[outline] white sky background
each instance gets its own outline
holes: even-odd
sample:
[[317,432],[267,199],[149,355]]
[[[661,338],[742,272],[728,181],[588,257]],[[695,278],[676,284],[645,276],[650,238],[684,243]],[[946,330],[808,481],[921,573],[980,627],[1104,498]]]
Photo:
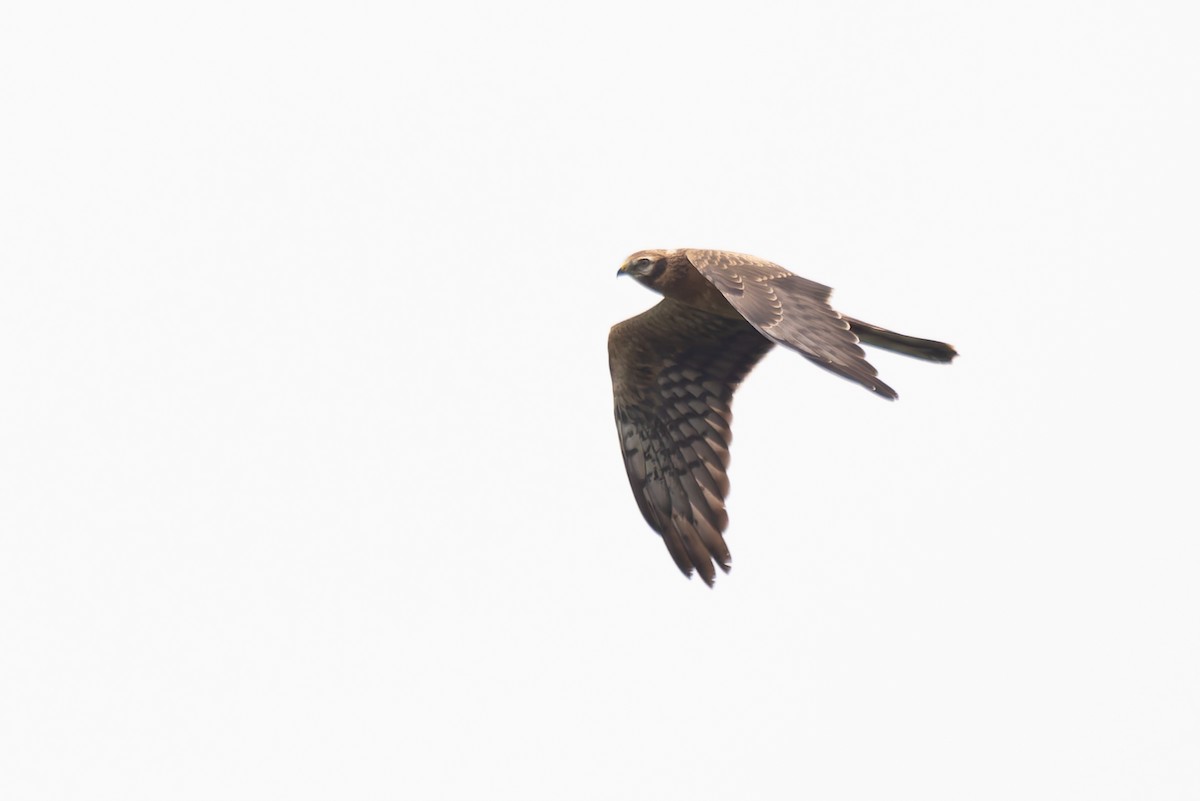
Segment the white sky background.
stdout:
[[[1193,799],[1200,796],[1200,552],[1195,511],[1199,47],[1190,3],[871,3],[710,11],[673,6],[310,4],[26,4],[5,10],[0,28],[0,741],[2,798]],[[874,352],[871,359],[902,398],[891,405],[785,351],[768,356],[737,395],[728,539],[736,567],[711,590],[680,575],[632,501],[615,439],[606,351],[607,328],[658,299],[614,270],[632,250],[680,245],[750,251],[835,288],[835,307],[871,322],[953,342],[963,355],[949,368]]]

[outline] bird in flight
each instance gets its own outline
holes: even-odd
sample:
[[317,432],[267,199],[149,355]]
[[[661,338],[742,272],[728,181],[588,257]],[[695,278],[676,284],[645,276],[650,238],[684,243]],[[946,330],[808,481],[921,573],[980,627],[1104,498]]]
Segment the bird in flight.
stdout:
[[678,568],[689,578],[694,570],[712,587],[716,565],[728,573],[731,557],[722,535],[728,523],[724,500],[727,496],[732,394],[751,369],[776,343],[791,348],[809,360],[890,400],[898,394],[877,378],[859,343],[934,362],[950,362],[958,353],[946,343],[903,335],[841,315],[829,305],[830,288],[793,274],[773,263],[745,254],[703,249],[652,250],[633,253],[618,270],[664,296],[663,300],[645,312],[612,326],[608,341],[617,428],[627,473],[636,501],[646,521],[661,536]]

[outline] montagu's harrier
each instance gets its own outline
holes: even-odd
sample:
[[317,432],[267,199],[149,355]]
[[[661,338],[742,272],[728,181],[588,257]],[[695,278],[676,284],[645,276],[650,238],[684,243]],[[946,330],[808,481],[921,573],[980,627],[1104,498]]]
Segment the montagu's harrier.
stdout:
[[678,568],[690,578],[694,568],[710,587],[715,577],[714,562],[728,573],[731,556],[722,536],[728,520],[723,501],[727,495],[732,394],[751,368],[778,342],[822,367],[858,383],[884,398],[895,399],[896,392],[877,378],[859,343],[935,362],[950,362],[957,354],[949,344],[900,334],[838,314],[828,303],[830,288],[793,274],[775,264],[747,255],[711,249],[643,250],[631,255],[618,270],[665,296],[656,306],[611,328],[609,350],[618,433],[633,494],[645,519],[662,537]]

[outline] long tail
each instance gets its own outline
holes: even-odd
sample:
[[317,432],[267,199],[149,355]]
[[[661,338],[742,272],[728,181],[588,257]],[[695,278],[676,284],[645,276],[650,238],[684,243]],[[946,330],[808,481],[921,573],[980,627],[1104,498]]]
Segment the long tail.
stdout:
[[894,352],[929,361],[948,363],[958,354],[952,346],[946,343],[904,335],[848,317],[842,317],[850,326],[851,330],[862,343]]

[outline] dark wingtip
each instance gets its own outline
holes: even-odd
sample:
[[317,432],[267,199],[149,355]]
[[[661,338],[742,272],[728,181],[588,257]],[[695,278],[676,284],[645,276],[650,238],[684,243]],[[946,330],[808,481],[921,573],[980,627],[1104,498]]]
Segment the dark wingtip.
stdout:
[[[714,587],[716,574],[711,569],[712,561],[708,564],[710,569],[708,573],[701,573],[701,577],[704,582],[710,589]],[[726,559],[720,560],[716,560],[715,563],[721,570],[724,574],[729,574],[731,566],[727,556]]]
[[[707,563],[708,570],[704,570],[700,564],[683,566],[682,564],[677,565],[684,576],[690,581],[694,574],[698,574],[703,583],[711,589],[715,586],[715,582],[716,572],[712,569],[713,561]],[[716,564],[726,575],[731,571],[731,565],[727,562],[717,560]]]

